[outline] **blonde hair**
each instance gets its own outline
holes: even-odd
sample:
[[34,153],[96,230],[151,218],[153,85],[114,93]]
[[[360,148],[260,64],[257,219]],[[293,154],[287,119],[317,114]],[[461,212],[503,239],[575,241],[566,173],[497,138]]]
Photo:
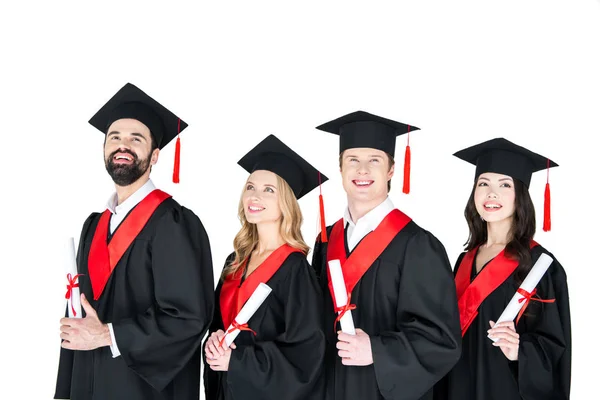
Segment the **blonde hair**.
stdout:
[[[301,231],[301,227],[303,220],[302,214],[297,200],[291,188],[283,178],[276,174],[278,193],[278,203],[281,211],[280,228],[280,233],[285,243],[300,250],[306,255],[310,249],[303,239]],[[243,197],[245,190],[245,184],[238,204],[238,217],[242,226],[240,230],[236,235],[233,242],[235,254],[234,260],[230,264],[226,266],[223,272],[223,277],[237,272],[255,249],[258,243],[258,231],[256,225],[248,222],[245,216],[244,210]]]

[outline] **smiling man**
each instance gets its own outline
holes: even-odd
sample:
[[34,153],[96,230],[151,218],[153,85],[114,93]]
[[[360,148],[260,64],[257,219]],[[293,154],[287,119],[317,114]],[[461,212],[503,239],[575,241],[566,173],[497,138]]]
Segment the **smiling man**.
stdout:
[[[447,255],[443,246],[433,235],[420,227],[394,206],[388,195],[394,171],[395,138],[417,128],[358,110],[316,128],[340,136],[340,168],[348,205],[343,218],[327,229],[328,243],[317,241],[313,255],[313,266],[318,274],[325,299],[325,314],[324,327],[327,338],[326,363],[327,399],[368,399],[405,400],[432,399],[432,386],[449,371],[459,358],[461,338],[455,288]],[[327,269],[328,261],[339,259],[347,289],[352,295],[347,299],[351,305],[340,310],[335,307]],[[337,311],[352,313],[356,334],[352,335],[338,331]]]
[[74,400],[87,399],[169,400],[174,399],[199,399],[200,345],[213,313],[213,271],[208,237],[198,217],[155,186],[150,179],[151,168],[157,162],[160,150],[188,125],[132,84],[127,84],[106,103],[90,120],[91,124],[105,134],[104,151],[105,167],[115,184],[116,192],[111,196],[104,212],[91,214],[84,224],[79,245],[77,262],[84,318],[64,318],[60,320],[62,344],[55,397]]

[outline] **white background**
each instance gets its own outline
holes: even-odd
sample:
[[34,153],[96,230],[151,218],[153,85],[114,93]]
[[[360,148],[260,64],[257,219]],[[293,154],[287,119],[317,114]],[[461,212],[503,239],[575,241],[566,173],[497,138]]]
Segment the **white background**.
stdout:
[[[256,2],[114,2],[13,2],[0,10],[0,99],[2,154],[0,161],[1,181],[0,302],[2,309],[1,397],[12,394],[29,399],[50,399],[53,394],[59,350],[59,321],[64,309],[62,246],[68,236],[78,237],[82,223],[91,211],[101,211],[114,187],[101,161],[103,136],[86,122],[126,81],[134,83],[175,112],[191,126],[182,134],[182,184],[171,184],[174,143],[165,148],[152,175],[155,184],[198,213],[211,239],[215,272],[218,276],[237,229],[236,207],[246,174],[235,162],[253,146],[272,132],[332,178],[323,186],[328,224],[342,216],[345,201],[337,166],[338,138],[313,129],[318,124],[359,109],[421,127],[412,137],[412,190],[409,196],[401,194],[402,176],[397,174],[390,193],[396,205],[443,242],[453,264],[468,236],[462,213],[471,188],[474,168],[451,156],[454,151],[501,135],[560,163],[551,172],[553,223],[551,233],[541,232],[545,172],[534,174],[530,189],[538,214],[538,241],[552,251],[567,271],[571,296],[573,343],[572,399],[586,399],[595,388],[595,371],[585,364],[598,359],[597,338],[589,324],[596,316],[599,262],[595,259],[598,219],[596,164],[600,127],[600,2],[596,0],[440,1],[385,2]],[[317,191],[300,200],[305,217],[304,234],[310,245],[316,234]],[[399,173],[403,164],[405,137],[399,137],[396,154]]]

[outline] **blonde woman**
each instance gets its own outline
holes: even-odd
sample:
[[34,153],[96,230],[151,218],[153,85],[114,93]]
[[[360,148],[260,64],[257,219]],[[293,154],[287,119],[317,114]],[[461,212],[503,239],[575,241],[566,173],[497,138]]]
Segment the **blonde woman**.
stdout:
[[[309,248],[303,240],[301,232],[302,216],[297,200],[310,191],[327,179],[303,159],[271,134],[238,162],[250,175],[244,185],[238,208],[238,215],[242,226],[234,240],[234,253],[228,257],[215,293],[216,307],[208,338],[204,346],[205,364],[205,391],[207,399],[319,399],[324,396],[321,378],[325,344],[325,338],[322,329],[322,297],[313,271],[306,259]],[[272,291],[228,349],[222,339],[227,329],[244,304],[260,283],[266,283]]]

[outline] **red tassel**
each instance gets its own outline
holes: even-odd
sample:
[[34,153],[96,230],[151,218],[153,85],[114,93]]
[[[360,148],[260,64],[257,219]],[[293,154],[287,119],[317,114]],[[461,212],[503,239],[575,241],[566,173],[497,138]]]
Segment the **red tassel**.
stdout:
[[408,145],[407,144],[405,152],[404,165],[404,174],[403,189],[403,193],[408,194],[410,191],[410,183],[411,155],[410,146]]
[[322,243],[327,243],[328,241],[326,229],[326,224],[324,210],[324,205],[322,193],[321,188],[321,174],[319,171],[318,175],[319,185],[319,206],[320,228],[321,229],[320,238]]
[[410,170],[411,166],[410,165],[411,161],[410,142],[410,131],[411,127],[408,125],[407,139],[407,143],[405,152],[404,165],[404,171],[403,190],[402,188],[403,193],[408,194],[410,191]]
[[180,142],[180,138],[178,137],[176,142],[175,155],[174,163],[173,178],[173,182],[175,183],[179,183],[180,181],[180,150],[181,146]]
[[327,243],[328,241],[326,229],[326,224],[324,212],[324,206],[323,197],[320,193],[319,198],[320,217],[321,237],[321,242],[323,243]]
[[550,201],[550,188],[549,183],[546,183],[544,197],[544,214],[543,227],[543,231],[547,232],[551,230],[551,224]]
[[175,183],[179,183],[180,181],[180,153],[181,147],[179,134],[180,132],[180,127],[181,121],[182,120],[178,119],[178,135],[176,143],[174,162],[173,178],[173,182]]
[[550,196],[549,175],[550,161],[548,158],[547,163],[547,182],[545,187],[544,200],[544,214],[543,227],[543,231],[547,232],[550,231],[551,227],[550,203]]

